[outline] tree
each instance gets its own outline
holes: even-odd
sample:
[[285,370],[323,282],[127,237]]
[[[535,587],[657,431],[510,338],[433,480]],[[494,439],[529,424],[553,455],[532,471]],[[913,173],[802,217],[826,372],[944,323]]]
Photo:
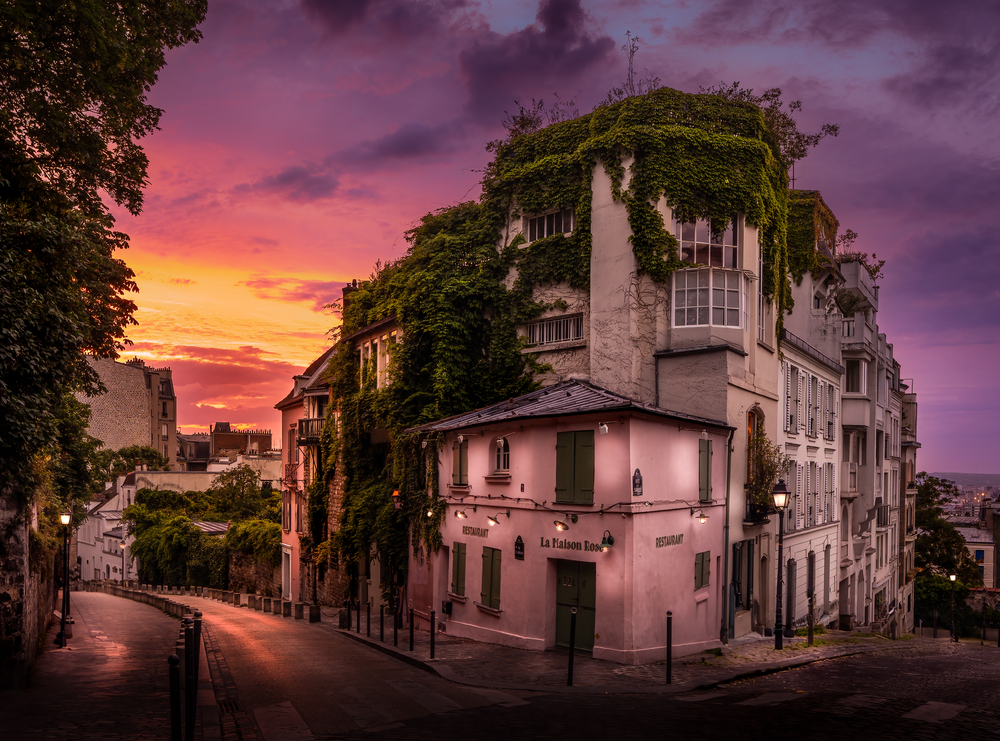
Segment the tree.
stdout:
[[157,450],[149,446],[137,445],[123,447],[118,450],[101,450],[97,452],[96,458],[100,473],[107,480],[112,480],[135,469],[136,464],[142,464],[146,466],[146,470],[155,471],[162,471],[169,470],[169,459],[164,456]]
[[161,111],[147,103],[146,96],[164,62],[164,50],[200,39],[197,26],[205,16],[206,0],[164,0],[160,2],[85,0],[69,3],[52,0],[14,0],[0,6],[0,350],[0,492],[19,497],[22,511],[31,489],[38,484],[36,456],[57,438],[57,415],[66,389],[93,393],[100,390],[98,378],[86,363],[86,356],[117,357],[136,306],[125,294],[136,289],[132,271],[113,253],[127,246],[127,236],[113,230],[114,223],[102,194],[136,215],[141,209],[148,162],[137,140],[156,129]]
[[828,136],[835,137],[839,135],[839,124],[823,123],[819,132],[809,134],[801,133],[792,114],[799,112],[802,108],[801,101],[796,100],[784,105],[782,101],[782,90],[776,87],[767,89],[761,94],[756,94],[753,89],[740,87],[740,83],[737,81],[728,86],[722,83],[717,86],[699,89],[699,93],[715,95],[727,100],[750,103],[760,108],[764,116],[765,121],[775,141],[779,155],[787,168],[792,168],[795,162],[806,157],[810,149],[818,145],[821,140]]
[[625,52],[628,62],[626,77],[621,86],[612,87],[605,99],[598,104],[595,108],[614,104],[631,97],[642,96],[661,87],[660,78],[647,70],[643,78],[637,80],[635,66],[635,57],[640,47],[640,40],[638,36],[632,37],[630,31],[626,32],[627,41],[620,49]]
[[958,494],[954,482],[928,475],[925,471],[917,475],[917,493],[915,513],[915,524],[918,534],[915,543],[915,566],[922,571],[946,577],[950,574],[957,574],[959,582],[972,587],[981,587],[983,583],[982,574],[969,553],[964,539],[954,526],[943,517],[944,512],[943,505],[954,499]]

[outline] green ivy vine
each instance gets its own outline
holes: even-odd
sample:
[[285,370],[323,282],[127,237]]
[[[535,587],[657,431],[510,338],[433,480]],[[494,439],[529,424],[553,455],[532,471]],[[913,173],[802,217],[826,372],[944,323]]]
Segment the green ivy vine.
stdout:
[[818,239],[823,236],[831,252],[837,242],[839,226],[838,220],[823,200],[819,192],[814,190],[793,190],[789,192],[787,227],[787,248],[790,275],[799,285],[805,273],[810,272],[815,278],[824,266],[829,267],[829,259],[816,248]]

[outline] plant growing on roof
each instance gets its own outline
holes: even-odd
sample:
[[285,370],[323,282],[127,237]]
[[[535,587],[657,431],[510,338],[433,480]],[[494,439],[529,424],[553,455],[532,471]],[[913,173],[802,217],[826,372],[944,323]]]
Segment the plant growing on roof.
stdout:
[[757,507],[773,507],[773,491],[777,481],[787,475],[791,461],[780,446],[770,440],[762,430],[757,430],[748,442],[748,470],[747,497]]

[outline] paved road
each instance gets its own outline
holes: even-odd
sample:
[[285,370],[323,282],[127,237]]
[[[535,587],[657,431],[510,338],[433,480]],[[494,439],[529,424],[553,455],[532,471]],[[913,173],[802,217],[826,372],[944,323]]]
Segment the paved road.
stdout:
[[[889,652],[835,659],[758,679],[737,682],[709,691],[672,696],[625,695],[605,696],[531,695],[523,707],[487,708],[439,715],[406,723],[404,727],[382,731],[378,739],[412,739],[473,738],[484,741],[518,738],[545,739],[611,738],[756,739],[780,740],[871,738],[913,741],[920,739],[995,739],[1000,732],[1000,650],[968,644],[900,644],[900,648]],[[342,734],[341,739],[367,738],[358,734]]]
[[179,627],[178,621],[146,605],[104,594],[75,592],[71,596],[74,634],[67,649],[59,650],[52,644],[58,624],[49,632],[45,652],[37,662],[30,689],[0,692],[0,737],[5,741],[25,739],[98,739],[102,741],[126,741],[169,738],[169,691],[166,656],[173,653]]
[[361,731],[384,731],[404,722],[434,714],[444,714],[496,704],[515,705],[524,702],[510,693],[477,689],[454,684],[382,654],[344,637],[325,624],[313,624],[197,598],[185,598],[186,603],[202,611],[208,642],[209,663],[218,692],[228,692],[227,699],[238,704],[234,713],[223,713],[225,738],[252,738],[246,723],[227,723],[227,715],[242,713],[254,722],[262,741],[280,741],[325,737]]

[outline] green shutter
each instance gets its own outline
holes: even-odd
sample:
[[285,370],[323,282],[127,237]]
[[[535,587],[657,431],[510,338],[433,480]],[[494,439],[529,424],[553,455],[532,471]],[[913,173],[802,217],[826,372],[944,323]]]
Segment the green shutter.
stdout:
[[696,590],[701,587],[700,578],[701,580],[703,553],[696,553],[695,557],[694,572],[694,587]]
[[469,442],[466,440],[461,443],[459,451],[459,461],[460,465],[459,480],[459,484],[464,485],[468,485],[468,448]]
[[452,484],[457,486],[460,482],[460,445],[456,442],[453,446],[453,461]]
[[454,595],[465,596],[465,569],[466,547],[465,543],[456,543],[453,546],[452,554],[453,564],[453,574],[451,591]]
[[488,547],[484,547],[482,557],[482,583],[480,600],[480,604],[486,605],[490,605],[491,586],[493,570],[492,567],[492,549]]
[[574,444],[575,436],[573,432],[558,432],[557,436],[556,457],[556,478],[555,493],[557,502],[572,502],[574,485]]
[[710,584],[710,577],[711,555],[709,550],[705,552],[697,553],[695,557],[695,590],[699,589]]
[[584,430],[575,432],[574,449],[575,447],[573,502],[580,504],[592,504],[594,499],[594,476],[595,472],[594,441],[594,430]]
[[699,441],[699,499],[702,501],[707,501],[712,499],[712,483],[711,479],[712,461],[712,441],[703,439]]
[[498,549],[493,549],[492,556],[492,574],[489,606],[495,609],[499,609],[500,605],[501,576],[501,551]]

